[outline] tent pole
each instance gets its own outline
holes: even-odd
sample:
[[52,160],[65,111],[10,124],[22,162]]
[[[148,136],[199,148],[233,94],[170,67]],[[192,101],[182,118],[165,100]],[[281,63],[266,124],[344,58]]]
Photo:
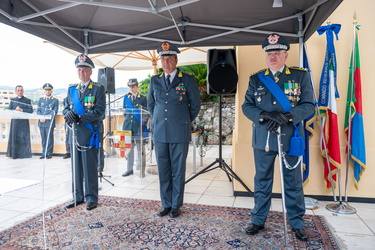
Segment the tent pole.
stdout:
[[88,49],[89,45],[88,38],[89,28],[85,28],[83,29],[84,35],[84,54],[87,55],[88,55]]

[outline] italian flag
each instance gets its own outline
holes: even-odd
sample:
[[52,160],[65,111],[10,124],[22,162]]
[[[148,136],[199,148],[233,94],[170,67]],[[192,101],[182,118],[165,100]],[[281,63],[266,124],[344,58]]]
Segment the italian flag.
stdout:
[[341,168],[340,142],[339,137],[338,128],[338,124],[337,109],[335,93],[336,93],[335,80],[335,73],[333,64],[331,59],[329,63],[328,79],[329,83],[327,85],[328,88],[326,93],[327,103],[327,107],[320,107],[320,115],[321,119],[320,123],[322,128],[322,132],[321,136],[320,145],[324,163],[324,178],[327,190],[328,189],[332,188],[331,182],[330,175],[332,175],[332,180],[336,185],[337,177],[337,169]]

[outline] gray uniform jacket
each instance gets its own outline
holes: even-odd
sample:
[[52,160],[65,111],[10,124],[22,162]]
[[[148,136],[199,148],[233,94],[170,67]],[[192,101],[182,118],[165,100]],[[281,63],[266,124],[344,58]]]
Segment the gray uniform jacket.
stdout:
[[[89,144],[92,131],[83,125],[87,123],[91,123],[93,127],[94,131],[97,131],[100,123],[100,130],[103,130],[102,120],[106,105],[105,92],[104,85],[90,81],[88,86],[80,97],[80,101],[85,109],[86,113],[82,114],[80,123],[76,124],[75,128],[75,135],[77,138],[78,143],[82,146],[88,146]],[[68,94],[65,101],[66,101],[65,106],[66,105],[63,111],[64,116],[70,110],[76,112],[69,89]],[[79,84],[71,84],[69,88],[73,86],[77,88],[79,87]]]
[[[244,115],[249,119],[253,121],[253,125],[252,144],[253,148],[261,150],[265,149],[268,133],[266,129],[266,122],[261,124],[259,122],[259,116],[264,111],[284,111],[278,100],[273,95],[265,85],[259,78],[258,74],[264,71],[266,76],[273,78],[271,71],[268,69],[264,69],[251,75],[248,88],[242,108]],[[296,125],[313,113],[314,109],[313,91],[307,71],[299,68],[287,67],[285,66],[283,71],[279,78],[278,85],[287,96],[290,101],[292,108],[289,112],[293,115],[293,124]],[[287,153],[289,150],[289,143],[290,139],[293,135],[294,130],[293,125],[287,124],[281,126],[282,139],[283,149]],[[274,133],[270,133],[269,142],[269,146],[271,151],[278,151],[277,135]],[[303,127],[300,125],[300,134],[303,138]]]
[[58,99],[54,98],[56,97],[50,96],[52,97],[48,99],[45,97],[40,98],[38,103],[37,114],[40,115],[51,115],[52,119],[48,119],[47,118],[45,122],[42,122],[38,121],[38,126],[40,127],[44,127],[49,128],[52,121],[53,122],[52,127],[53,129],[55,126],[55,115],[56,117],[58,111],[59,105]]
[[195,119],[199,112],[200,108],[200,93],[194,76],[181,71],[179,70],[168,88],[166,86],[164,73],[152,77],[148,95],[148,109],[152,118],[152,124],[151,128],[152,134],[152,139],[157,142],[168,143],[185,143],[191,141],[191,122]]

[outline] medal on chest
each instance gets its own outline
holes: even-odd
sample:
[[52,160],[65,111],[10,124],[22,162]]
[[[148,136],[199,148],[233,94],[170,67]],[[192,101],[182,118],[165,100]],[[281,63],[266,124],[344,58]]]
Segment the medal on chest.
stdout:
[[95,100],[95,96],[91,96],[91,93],[89,96],[85,96],[84,99],[84,106],[86,106],[88,108],[92,108],[94,105]]

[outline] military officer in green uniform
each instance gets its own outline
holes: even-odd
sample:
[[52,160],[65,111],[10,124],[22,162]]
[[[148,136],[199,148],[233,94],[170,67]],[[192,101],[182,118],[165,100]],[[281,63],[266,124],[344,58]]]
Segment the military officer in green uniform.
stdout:
[[294,67],[289,67],[285,65],[288,56],[289,44],[286,39],[277,34],[271,34],[264,41],[262,45],[266,55],[267,68],[251,75],[248,88],[242,108],[244,115],[253,122],[252,129],[252,143],[256,172],[254,179],[254,196],[255,206],[251,213],[251,224],[245,230],[247,234],[253,235],[264,229],[271,202],[275,158],[278,153],[277,131],[280,126],[283,149],[286,153],[283,157],[283,175],[285,190],[285,200],[288,220],[298,240],[307,241],[303,216],[305,212],[304,194],[302,186],[301,165],[299,161],[300,157],[294,155],[293,151],[302,151],[290,145],[291,138],[297,131],[303,138],[303,126],[299,124],[314,112],[313,90],[310,84],[309,74],[305,70]]
[[54,146],[54,139],[55,117],[57,114],[59,106],[59,100],[53,96],[52,97],[53,87],[49,82],[43,85],[45,96],[39,99],[37,111],[37,115],[50,115],[52,119],[39,119],[38,124],[42,141],[42,155],[40,159],[46,158],[51,160]]
[[137,149],[138,159],[141,165],[141,171],[145,171],[145,161],[144,142],[143,133],[146,128],[147,118],[146,112],[147,108],[147,98],[143,95],[138,92],[138,82],[136,78],[131,78],[133,79],[129,79],[128,85],[130,92],[124,97],[123,106],[125,110],[124,117],[123,130],[131,131],[132,133],[131,140],[132,148],[127,157],[127,170],[122,175],[123,177],[131,175],[134,173],[134,156],[135,146]]
[[198,114],[200,109],[200,94],[194,76],[183,72],[176,68],[178,60],[176,55],[181,52],[175,45],[168,42],[164,42],[156,49],[161,57],[161,62],[164,73],[152,77],[148,95],[148,107],[152,120],[151,130],[152,136],[155,146],[155,152],[158,169],[162,207],[158,213],[159,217],[168,215],[173,218],[179,216],[181,212],[180,208],[183,204],[183,200],[185,183],[186,160],[191,139],[191,124]]
[[72,131],[70,131],[71,138],[70,138],[72,158],[72,163],[75,179],[73,182],[73,198],[76,197],[76,200],[67,205],[66,208],[72,208],[76,205],[80,205],[86,200],[87,204],[86,209],[91,210],[97,207],[98,199],[98,152],[99,148],[102,144],[100,141],[100,133],[103,129],[103,117],[106,105],[105,100],[105,89],[104,85],[92,81],[91,76],[94,65],[91,59],[82,53],[76,58],[75,63],[80,81],[78,84],[70,84],[63,113],[66,122],[71,126]]

